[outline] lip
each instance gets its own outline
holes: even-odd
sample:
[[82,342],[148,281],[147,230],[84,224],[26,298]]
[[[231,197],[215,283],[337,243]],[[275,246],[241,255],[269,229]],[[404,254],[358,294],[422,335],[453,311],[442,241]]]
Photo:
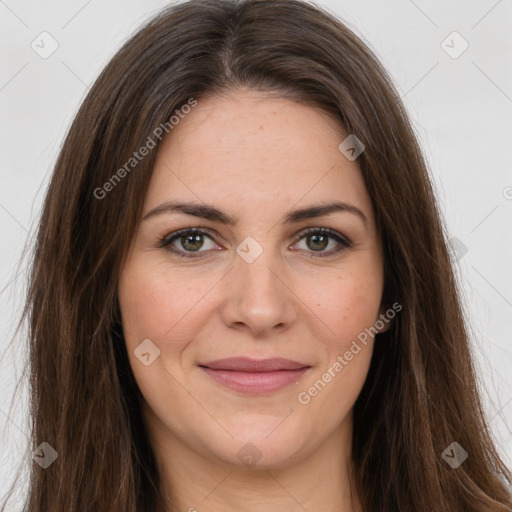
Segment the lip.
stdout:
[[297,382],[311,366],[299,362],[281,358],[258,360],[242,357],[222,359],[203,363],[197,365],[207,374],[222,385],[240,392],[251,394],[261,394],[268,393],[282,389],[293,382]]

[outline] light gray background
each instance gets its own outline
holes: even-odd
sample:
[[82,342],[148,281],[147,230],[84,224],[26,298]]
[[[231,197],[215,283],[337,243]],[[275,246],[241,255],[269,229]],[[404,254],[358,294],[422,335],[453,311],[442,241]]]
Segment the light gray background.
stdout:
[[[456,237],[468,251],[454,254],[473,332],[475,352],[482,380],[490,422],[505,460],[512,466],[512,345],[509,323],[512,317],[512,167],[512,0],[430,1],[423,0],[363,1],[319,1],[344,20],[372,48],[389,71],[405,101],[430,166],[450,237]],[[0,0],[1,42],[3,61],[0,71],[0,143],[2,163],[0,170],[0,354],[7,348],[21,306],[25,267],[19,267],[17,281],[12,280],[27,239],[32,239],[51,170],[68,127],[87,90],[105,64],[132,32],[148,17],[169,3],[165,1],[119,0],[50,1]],[[19,379],[25,355],[22,334],[6,353],[0,367],[0,498],[25,450],[27,426],[25,385],[15,408],[9,410],[15,381]],[[56,51],[44,60],[30,46],[45,30],[59,43]],[[450,34],[456,30],[470,47],[455,59],[442,48],[442,42],[452,54],[461,49],[463,42]]]

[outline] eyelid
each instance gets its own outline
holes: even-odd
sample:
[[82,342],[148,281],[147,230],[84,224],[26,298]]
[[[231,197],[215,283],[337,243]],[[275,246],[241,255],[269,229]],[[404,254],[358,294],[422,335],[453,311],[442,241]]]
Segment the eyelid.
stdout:
[[340,243],[345,245],[348,247],[353,245],[353,243],[348,237],[334,229],[323,227],[312,227],[302,230],[296,235],[301,239],[306,235],[319,233],[329,235]]

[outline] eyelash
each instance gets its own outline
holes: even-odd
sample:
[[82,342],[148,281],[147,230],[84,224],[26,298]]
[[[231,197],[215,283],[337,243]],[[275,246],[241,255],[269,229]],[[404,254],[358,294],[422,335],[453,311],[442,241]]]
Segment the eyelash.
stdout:
[[[171,245],[173,241],[184,235],[194,235],[196,234],[205,235],[212,239],[214,234],[211,230],[203,228],[187,228],[174,232],[159,239],[158,247],[163,248],[172,253],[184,258],[194,258],[201,257],[201,254],[209,251],[182,251],[174,249]],[[352,243],[349,239],[337,232],[328,228],[308,228],[299,234],[299,241],[309,235],[316,234],[327,235],[333,239],[339,244],[338,248],[327,251],[311,251],[311,257],[328,257],[339,253],[344,250],[352,247]]]

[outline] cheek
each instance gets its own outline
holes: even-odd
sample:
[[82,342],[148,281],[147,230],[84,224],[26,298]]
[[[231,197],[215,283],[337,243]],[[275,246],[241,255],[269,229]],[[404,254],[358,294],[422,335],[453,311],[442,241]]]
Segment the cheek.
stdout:
[[[121,273],[118,290],[123,329],[130,364],[138,385],[147,402],[156,410],[165,409],[166,405],[180,403],[180,395],[175,393],[181,387],[175,383],[183,378],[180,362],[184,350],[202,328],[202,321],[208,317],[205,311],[206,303],[201,301],[211,286],[206,277],[198,287],[186,272],[178,272],[170,273],[165,261],[149,261],[141,256],[132,258]],[[139,349],[142,342],[148,339],[161,351],[153,360],[153,355],[157,353],[151,344],[148,349],[151,353],[152,362],[147,366],[136,355],[144,352]],[[163,394],[162,390],[173,391]]]
[[[298,402],[311,408],[313,414],[319,414],[333,426],[348,413],[357,398],[366,379],[373,350],[373,328],[378,317],[382,290],[382,279],[379,272],[372,271],[367,267],[359,267],[324,280],[318,280],[323,285],[318,287],[311,303],[312,309],[320,319],[319,325],[323,325],[322,332],[328,334],[321,341],[326,352],[321,365],[309,381],[300,390]],[[326,411],[331,411],[325,417]]]
[[359,334],[375,324],[378,317],[382,293],[382,279],[380,274],[362,268],[336,275],[329,276],[324,280],[318,280],[314,289],[306,283],[306,288],[316,290],[310,301],[312,311],[317,315],[325,327],[328,334],[326,341],[331,351],[336,350],[344,352],[351,343]]
[[185,272],[170,273],[164,262],[149,266],[141,260],[132,261],[121,275],[119,286],[119,298],[122,315],[123,327],[127,345],[133,348],[144,339],[148,338],[154,340],[158,345],[162,344],[172,330],[173,347],[177,348],[180,344],[179,340],[190,338],[191,330],[200,329],[202,315],[201,312],[206,304],[204,297],[213,284],[206,275],[199,283]]

